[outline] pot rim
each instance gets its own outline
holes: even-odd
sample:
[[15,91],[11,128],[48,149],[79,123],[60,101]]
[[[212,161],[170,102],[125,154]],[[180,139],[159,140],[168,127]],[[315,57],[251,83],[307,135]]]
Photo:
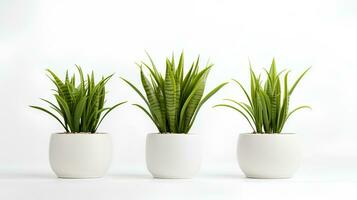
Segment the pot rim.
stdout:
[[175,137],[176,135],[176,137],[183,136],[199,136],[199,134],[189,133],[149,133],[148,136],[152,135],[167,136],[171,136]]
[[273,136],[271,137],[278,136],[282,136],[280,137],[287,136],[294,136],[299,134],[295,133],[263,133],[265,134],[259,133],[240,133],[240,135],[247,136],[267,136],[265,137]]
[[92,135],[110,135],[110,133],[103,132],[99,132],[93,133],[87,132],[71,133],[63,132],[59,132],[61,133],[52,133],[52,135],[72,135],[70,136],[76,135],[85,136],[89,135],[87,136]]

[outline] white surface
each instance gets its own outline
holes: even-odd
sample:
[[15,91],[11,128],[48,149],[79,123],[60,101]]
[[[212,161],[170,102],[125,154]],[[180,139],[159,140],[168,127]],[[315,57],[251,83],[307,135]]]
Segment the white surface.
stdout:
[[237,147],[237,154],[239,165],[241,169],[247,177],[256,178],[289,178],[293,176],[297,170],[299,168],[302,156],[302,142],[298,134],[283,134],[240,134]]
[[[357,68],[356,50],[357,42],[357,2],[353,0],[304,0],[296,1],[276,0],[266,1],[252,0],[248,1],[230,0],[179,0],[175,1],[159,0],[104,1],[66,0],[59,1],[43,0],[0,0],[0,128],[0,160],[1,176],[0,195],[22,196],[27,198],[40,196],[54,198],[69,197],[75,194],[80,197],[122,196],[127,195],[127,199],[136,195],[146,197],[168,196],[171,192],[177,196],[212,196],[223,195],[241,197],[264,197],[268,194],[275,199],[296,199],[305,195],[341,198],[345,195],[353,195],[352,189],[356,187],[357,150],[357,135],[354,131],[357,95],[355,91]],[[310,104],[313,110],[299,112],[288,121],[284,131],[298,133],[303,137],[305,159],[313,161],[296,179],[284,181],[255,181],[240,179],[234,173],[238,171],[212,167],[221,164],[239,170],[236,161],[236,142],[239,133],[250,131],[249,126],[236,112],[211,107],[225,97],[243,98],[243,94],[231,83],[204,105],[191,132],[203,135],[205,148],[202,172],[211,175],[186,182],[165,182],[134,177],[145,172],[145,133],[156,132],[155,127],[141,111],[128,104],[111,113],[98,131],[112,133],[114,146],[112,170],[118,175],[98,181],[67,181],[52,179],[48,162],[48,149],[50,133],[63,131],[56,121],[41,113],[29,108],[29,104],[43,105],[38,98],[52,98],[50,91],[53,87],[43,71],[48,67],[63,74],[67,68],[74,72],[74,64],[80,64],[86,72],[95,71],[98,75],[116,73],[108,86],[108,101],[110,105],[127,99],[131,103],[140,103],[140,98],[117,77],[123,76],[139,85],[139,73],[133,62],[145,59],[144,49],[149,51],[162,70],[165,56],[185,49],[187,66],[198,53],[204,62],[209,58],[215,65],[209,76],[207,90],[220,83],[235,77],[247,85],[249,76],[248,57],[257,71],[269,65],[274,55],[279,69],[286,67],[292,69],[291,77],[295,77],[309,66],[313,67],[294,92],[291,105]],[[126,170],[119,170],[123,166],[127,166]],[[139,167],[139,173],[132,170]]]
[[147,135],[146,146],[146,159],[147,167],[154,177],[159,178],[191,178],[195,176],[199,171],[201,166],[203,153],[202,152],[202,136],[193,134],[154,134],[156,133]]
[[110,166],[112,158],[112,139],[110,134],[96,133],[98,134],[82,133],[77,133],[75,134],[52,134],[50,144],[49,158],[51,167],[58,177],[67,178],[92,178],[104,176],[108,170]]
[[78,180],[58,179],[47,169],[2,171],[0,175],[0,199],[12,200],[25,199],[44,200],[51,199],[55,200],[70,199],[84,199],[88,200],[105,199],[109,200],[124,199],[128,200],[135,199],[157,200],[166,199],[180,200],[185,199],[205,200],[216,199],[232,200],[239,199],[250,199],[254,200],[267,199],[289,199],[293,200],[310,199],[322,199],[326,200],[333,199],[355,200],[357,197],[356,185],[357,181],[357,175],[355,171],[357,167],[356,163],[346,162],[347,159],[338,159],[330,157],[312,161],[306,161],[301,170],[297,173],[295,178],[282,180],[246,179],[239,170],[237,164],[211,166],[210,169],[203,170],[196,178],[186,180],[152,179],[148,172],[141,167],[135,167],[131,166],[112,169],[107,177],[100,179]]

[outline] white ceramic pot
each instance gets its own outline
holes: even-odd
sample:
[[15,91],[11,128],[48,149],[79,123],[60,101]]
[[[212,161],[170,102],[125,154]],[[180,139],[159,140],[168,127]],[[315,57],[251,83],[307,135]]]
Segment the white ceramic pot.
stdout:
[[59,178],[98,178],[104,176],[110,166],[112,155],[112,143],[110,134],[100,133],[91,134],[89,133],[77,133],[73,134],[63,133],[58,134],[52,134],[50,141],[50,146],[49,157],[51,168]]
[[159,134],[148,134],[146,141],[146,161],[148,170],[152,174],[154,178],[179,178],[177,179],[191,178],[198,173],[201,165],[202,157],[202,144],[201,139],[199,135],[191,134]]
[[288,178],[292,177],[299,167],[302,158],[301,145],[301,140],[297,134],[242,134],[239,136],[237,152],[239,165],[241,169],[248,178]]

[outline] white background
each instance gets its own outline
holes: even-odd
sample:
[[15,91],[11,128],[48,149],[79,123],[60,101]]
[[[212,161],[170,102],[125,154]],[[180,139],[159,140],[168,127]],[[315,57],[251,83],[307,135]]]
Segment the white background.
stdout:
[[[69,192],[88,199],[100,197],[104,193],[106,198],[115,199],[124,195],[129,199],[136,197],[168,197],[174,193],[179,200],[186,195],[194,198],[243,197],[257,197],[269,194],[274,198],[327,197],[332,198],[357,186],[357,155],[355,125],[356,102],[355,79],[357,68],[356,50],[357,42],[357,4],[354,0],[246,1],[222,0],[194,0],[166,1],[162,0],[100,1],[40,1],[0,0],[0,167],[1,199],[27,197],[30,193],[37,199],[70,197]],[[291,78],[296,78],[306,67],[313,67],[293,94],[291,105],[309,104],[314,110],[298,112],[286,125],[285,132],[298,132],[304,139],[304,163],[296,178],[286,181],[254,181],[244,179],[236,163],[235,151],[238,134],[251,131],[248,125],[240,115],[230,110],[211,108],[225,97],[243,98],[241,91],[233,84],[228,85],[203,107],[191,132],[202,134],[205,141],[205,154],[201,173],[195,180],[172,182],[152,180],[146,170],[144,154],[146,133],[157,132],[151,122],[140,110],[128,104],[113,112],[103,123],[99,131],[112,133],[115,148],[112,166],[108,178],[96,181],[63,181],[55,179],[49,168],[48,159],[48,142],[51,133],[63,131],[55,121],[44,114],[30,109],[28,105],[43,105],[39,98],[51,98],[52,85],[45,74],[46,67],[63,75],[66,69],[75,72],[74,64],[80,64],[86,72],[94,70],[97,75],[115,73],[115,77],[108,83],[108,105],[127,99],[131,104],[141,102],[138,96],[118,78],[122,76],[139,85],[138,69],[133,63],[146,59],[144,50],[149,52],[163,71],[165,57],[185,51],[188,66],[199,53],[205,63],[209,58],[215,65],[210,75],[207,88],[211,89],[219,83],[235,78],[247,84],[249,72],[248,59],[252,61],[255,70],[259,71],[264,67],[268,68],[274,56],[280,69],[292,69]],[[285,192],[279,193],[273,189],[280,188]],[[350,198],[356,195],[349,191]],[[80,191],[85,188],[91,192]]]

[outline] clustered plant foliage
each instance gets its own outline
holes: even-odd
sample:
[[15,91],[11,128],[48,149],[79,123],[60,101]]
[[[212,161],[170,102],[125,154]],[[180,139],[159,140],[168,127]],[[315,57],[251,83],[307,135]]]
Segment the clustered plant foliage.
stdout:
[[[184,53],[181,54],[178,64],[176,65],[173,54],[172,59],[166,58],[166,73],[163,75],[159,73],[153,61],[149,55],[150,63],[149,65],[144,62],[137,64],[140,68],[141,82],[146,94],[146,96],[136,87],[126,79],[122,79],[134,89],[145,102],[148,109],[138,104],[133,104],[143,110],[152,120],[158,129],[160,133],[188,133],[191,128],[202,105],[212,96],[223,87],[226,83],[221,84],[215,88],[205,96],[203,98],[207,77],[212,66],[212,64],[208,64],[203,70],[199,71],[199,56],[190,68],[187,74],[184,74]],[[148,78],[145,74],[143,68],[146,68],[150,72]]]
[[63,127],[67,133],[78,133],[82,132],[91,133],[95,133],[103,120],[111,111],[125,102],[119,103],[111,107],[104,107],[106,91],[105,86],[112,76],[104,77],[97,83],[95,83],[94,73],[86,76],[86,81],[83,72],[80,66],[76,66],[78,70],[80,80],[78,85],[76,85],[76,79],[75,74],[70,78],[67,70],[65,80],[62,81],[55,73],[48,69],[49,77],[56,87],[54,96],[56,100],[56,104],[44,99],[40,99],[47,103],[48,103],[53,112],[52,112],[45,108],[37,106],[29,106],[44,112],[55,118]]
[[[297,85],[310,68],[304,71],[289,89],[288,84],[288,78],[289,72],[282,71],[278,73],[276,69],[275,60],[273,59],[270,70],[269,71],[265,70],[267,77],[263,83],[259,74],[258,78],[251,67],[250,72],[250,96],[240,82],[234,80],[244,92],[248,100],[248,104],[243,102],[238,102],[232,99],[224,99],[232,104],[220,104],[215,106],[231,108],[239,112],[249,123],[255,133],[281,133],[282,130],[286,122],[292,114],[298,110],[305,108],[311,108],[308,106],[301,106],[296,108],[289,112],[289,102],[292,94]],[[284,78],[282,87],[280,77],[285,72]]]

